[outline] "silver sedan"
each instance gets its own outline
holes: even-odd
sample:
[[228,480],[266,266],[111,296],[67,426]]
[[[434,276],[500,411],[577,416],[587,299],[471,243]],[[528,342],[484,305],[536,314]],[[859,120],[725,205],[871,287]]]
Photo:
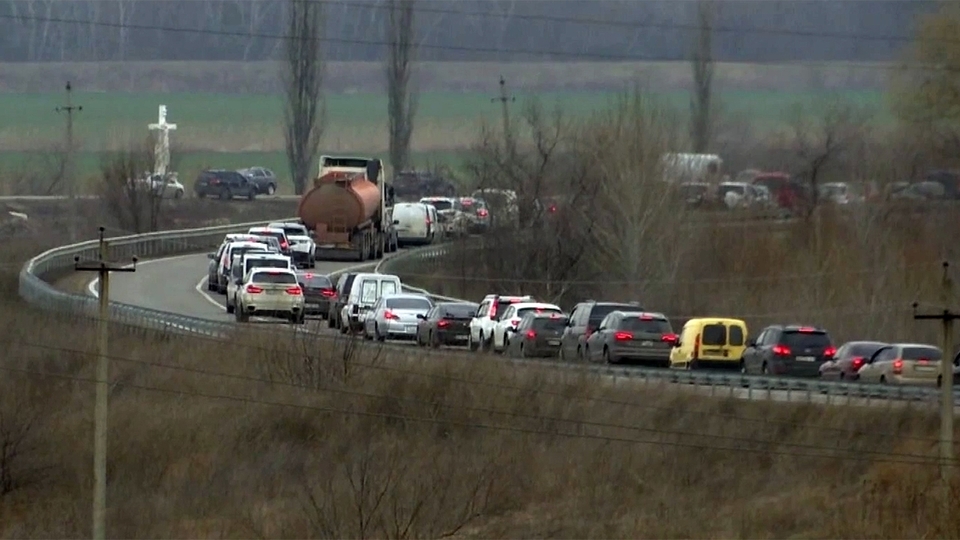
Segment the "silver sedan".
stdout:
[[433,307],[433,303],[426,295],[401,293],[384,295],[374,304],[364,320],[363,334],[366,339],[376,339],[381,342],[387,339],[395,339],[416,340],[417,330],[419,320],[418,315],[424,315]]

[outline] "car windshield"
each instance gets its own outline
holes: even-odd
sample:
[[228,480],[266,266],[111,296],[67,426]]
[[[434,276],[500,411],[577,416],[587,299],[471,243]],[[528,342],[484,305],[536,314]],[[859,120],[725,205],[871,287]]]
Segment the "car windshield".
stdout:
[[251,281],[255,283],[272,284],[297,284],[296,278],[292,273],[280,272],[257,272],[252,275]]
[[311,289],[317,289],[332,288],[333,286],[331,281],[327,276],[311,274],[299,275],[301,284],[306,288]]
[[452,305],[447,305],[442,307],[441,316],[446,318],[459,319],[472,319],[478,308],[477,304],[454,304]]
[[525,307],[517,310],[516,317],[522,318],[525,314],[530,313],[562,313],[559,309],[555,308],[545,307]]
[[408,310],[429,310],[432,306],[431,302],[424,298],[391,298],[386,300],[385,304],[387,309]]
[[810,332],[788,331],[783,333],[782,342],[785,345],[792,348],[825,348],[831,345],[829,336],[823,332]]
[[565,317],[539,317],[534,320],[532,325],[534,329],[541,330],[558,331],[562,331],[565,329],[568,319]]
[[918,360],[923,359],[931,361],[939,361],[942,357],[941,352],[938,348],[932,347],[904,347],[902,351],[902,358],[906,360]]
[[671,333],[670,325],[668,321],[661,319],[634,317],[624,317],[621,322],[619,329],[624,331],[664,334]]

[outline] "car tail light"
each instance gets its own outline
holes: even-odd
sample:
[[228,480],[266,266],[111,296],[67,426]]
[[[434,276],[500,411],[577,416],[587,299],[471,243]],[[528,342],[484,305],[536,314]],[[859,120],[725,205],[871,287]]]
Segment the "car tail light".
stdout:
[[781,356],[790,356],[791,352],[790,348],[784,345],[777,344],[773,346],[772,351],[774,355]]
[[384,315],[385,319],[390,320],[399,320],[399,316],[398,316],[390,310],[385,310]]
[[528,340],[532,340],[536,338],[537,333],[533,330],[528,330],[525,335]]
[[251,294],[258,294],[263,292],[263,288],[260,287],[252,284],[246,286],[246,292],[250,293]]
[[477,211],[477,215],[480,217],[485,217],[488,215],[488,211],[485,209],[480,209]]
[[587,326],[585,330],[584,338],[589,338],[592,333],[594,333],[594,328],[591,326]]
[[802,333],[811,333],[816,331],[817,330],[813,327],[801,327],[797,330]]
[[823,355],[827,358],[832,358],[835,356],[836,352],[836,348],[833,346],[828,346],[824,351]]
[[442,319],[437,322],[437,327],[440,328],[445,328],[449,326],[450,322],[444,319]]
[[903,365],[903,360],[901,359],[896,359],[893,363],[893,373],[896,374],[900,374],[902,373]]
[[851,368],[855,371],[859,370],[865,363],[865,359],[862,357],[853,357],[852,360],[851,364]]
[[672,344],[678,343],[677,342],[679,338],[678,334],[669,333],[667,334],[662,335],[661,340],[661,341]]
[[281,249],[287,249],[289,246],[288,242],[284,241],[283,240],[280,244]]
[[511,318],[509,322],[510,326],[514,327],[515,328],[517,327],[520,321],[520,319],[518,318]]
[[653,320],[653,317],[649,315],[641,315],[639,318],[640,320],[647,321]]
[[292,295],[302,295],[303,293],[302,288],[299,286],[293,286],[286,289],[286,293]]
[[549,213],[553,213],[557,212],[557,206],[555,205],[551,205],[548,209]]
[[633,339],[633,334],[629,332],[616,332],[614,336],[616,341],[628,341]]
[[320,291],[321,295],[328,298],[332,298],[336,296],[336,290],[334,289],[323,289]]

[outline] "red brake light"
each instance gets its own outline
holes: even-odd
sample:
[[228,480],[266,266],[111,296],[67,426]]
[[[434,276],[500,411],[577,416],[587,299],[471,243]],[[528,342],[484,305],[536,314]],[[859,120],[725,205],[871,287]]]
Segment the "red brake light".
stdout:
[[629,332],[616,332],[614,337],[616,341],[628,341],[633,339],[633,334]]
[[286,293],[292,295],[301,295],[304,293],[303,292],[300,286],[291,286],[286,289]]
[[488,211],[485,209],[480,209],[477,211],[477,215],[481,217],[485,217],[488,215]]
[[816,331],[817,330],[813,327],[800,327],[797,331],[804,333],[811,333]]
[[282,241],[280,244],[281,248],[283,249],[287,249],[289,244],[285,241]]
[[440,328],[445,328],[449,326],[450,322],[444,319],[442,319],[437,322],[437,327]]
[[335,289],[322,289],[321,291],[321,295],[328,298],[336,297],[336,293]]
[[772,351],[775,355],[780,356],[790,356],[791,352],[790,348],[786,346],[778,344],[773,346]]
[[512,327],[516,328],[520,321],[520,319],[518,318],[514,318],[510,319],[509,323]]
[[862,357],[854,357],[853,359],[852,357],[852,362],[851,366],[853,370],[858,370],[864,365],[865,361],[866,360]]
[[653,320],[653,317],[649,315],[641,315],[639,318],[640,320],[647,321]]
[[662,335],[661,340],[664,342],[673,344],[677,342],[679,338],[678,334],[668,333],[670,334],[666,334]]
[[311,273],[306,273],[304,275],[306,279],[311,279],[313,278],[313,274]]
[[823,353],[825,357],[829,358],[833,358],[835,356],[836,352],[836,348],[833,346],[828,346]]
[[385,319],[390,320],[399,320],[399,316],[398,316],[391,311],[389,310],[385,310],[384,315]]
[[551,205],[548,210],[551,213],[555,213],[557,210],[557,206],[555,205]]
[[250,284],[251,285],[247,285],[246,290],[249,293],[254,294],[258,294],[263,292],[262,288],[256,285]]
[[528,330],[525,335],[526,335],[526,338],[531,340],[536,338],[536,332],[533,330]]
[[903,364],[903,360],[901,359],[896,359],[893,363],[893,370],[894,374],[898,374],[902,373]]

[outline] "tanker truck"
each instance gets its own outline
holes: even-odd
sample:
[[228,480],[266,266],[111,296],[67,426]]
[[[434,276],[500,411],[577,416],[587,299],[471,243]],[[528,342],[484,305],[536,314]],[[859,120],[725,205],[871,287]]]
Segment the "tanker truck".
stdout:
[[396,249],[392,221],[393,191],[391,186],[385,182],[382,163],[379,159],[362,157],[320,156],[319,173],[312,186],[301,198],[298,208],[298,215],[301,221],[314,235],[317,260],[353,260],[362,261],[382,258],[383,254]]

